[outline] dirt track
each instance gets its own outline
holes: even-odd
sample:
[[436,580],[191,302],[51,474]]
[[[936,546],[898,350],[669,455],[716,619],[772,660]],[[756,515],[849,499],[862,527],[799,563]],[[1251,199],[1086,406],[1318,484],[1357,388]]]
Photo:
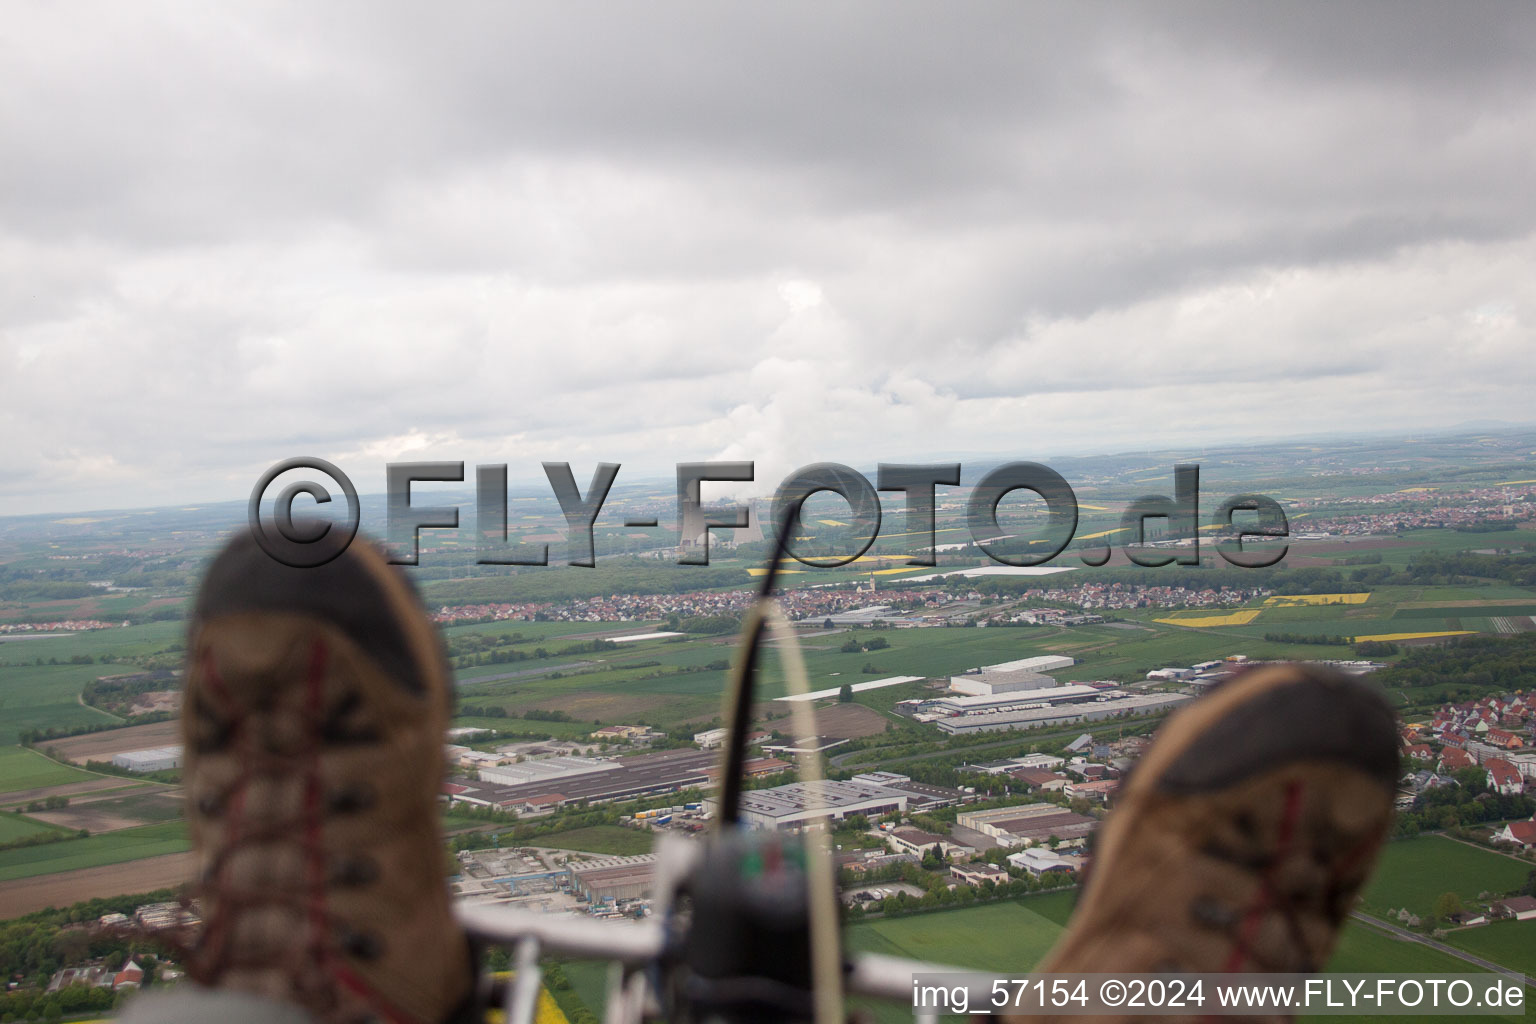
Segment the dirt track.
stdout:
[[193,865],[193,853],[175,853],[113,865],[78,870],[0,883],[0,921],[54,906],[66,906],[86,899],[149,891],[176,886],[188,880]]

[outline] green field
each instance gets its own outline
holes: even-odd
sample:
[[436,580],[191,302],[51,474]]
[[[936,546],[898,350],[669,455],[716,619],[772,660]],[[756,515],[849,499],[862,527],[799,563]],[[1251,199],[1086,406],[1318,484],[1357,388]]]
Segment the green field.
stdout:
[[164,787],[156,787],[152,789],[130,792],[120,796],[91,801],[88,806],[93,810],[119,815],[149,824],[181,820],[183,813],[182,797],[168,792]]
[[[157,622],[139,626],[85,631],[52,638],[38,638],[0,643],[0,661],[11,662],[0,667],[0,742],[14,743],[23,729],[68,728],[122,721],[117,717],[79,703],[78,698],[85,684],[102,675],[134,670],[132,665],[95,664],[67,664],[70,658],[83,655],[95,659],[106,653],[122,658],[163,653],[183,641],[184,624],[177,622]],[[67,662],[63,664],[20,664],[38,659]]]
[[440,807],[440,823],[445,831],[480,829],[484,828],[488,823],[482,818],[466,814],[458,813],[457,808],[461,805],[456,805],[444,803]]
[[1536,921],[1497,921],[1486,926],[1452,931],[1445,941],[1451,945],[1523,973],[1529,978],[1536,978]]
[[[1075,893],[1066,892],[1030,897],[1021,900],[855,924],[846,930],[846,944],[851,952],[876,952],[907,957],[922,957],[967,968],[1008,972],[1032,969],[1061,933],[1070,914]],[[1402,941],[1364,925],[1352,924],[1345,929],[1327,971],[1336,972],[1436,974],[1478,972],[1482,969],[1421,944]],[[910,1010],[888,1004],[871,1006],[881,1023],[911,1020]],[[1518,967],[1513,957],[1496,955],[1497,940],[1479,954]],[[1452,1021],[1460,1018],[1445,1016],[1414,1019]],[[1320,1017],[1308,1019],[1347,1021],[1353,1017]],[[1503,926],[1477,930],[1483,936]],[[1532,949],[1532,940],[1526,939],[1522,949]],[[1529,930],[1536,937],[1536,925]]]
[[871,952],[992,971],[1005,972],[1035,965],[1045,955],[1062,929],[1061,921],[1070,911],[1075,894],[1069,891],[1022,899],[985,904],[963,909],[860,922],[847,929],[847,946],[853,952]]
[[632,855],[650,853],[653,845],[653,837],[650,832],[610,825],[601,825],[562,831],[528,840],[528,845],[603,854]]
[[[997,903],[854,924],[846,929],[846,947],[852,952],[875,952],[988,971],[1013,972],[1032,969],[1056,941],[1070,916],[1076,893],[1068,891]],[[1338,972],[1435,974],[1478,972],[1482,969],[1424,945],[1399,940],[1367,926],[1353,922],[1345,928],[1327,971]],[[871,1005],[880,1024],[911,1020],[910,1010],[886,1004]],[[1515,955],[1500,953],[1496,935],[1488,949],[1474,950],[1489,959],[1519,968]],[[1536,951],[1536,940],[1521,938],[1520,956]],[[1505,926],[1494,926],[1461,935],[1486,935]],[[1458,1018],[1448,1017],[1414,1019],[1451,1021]],[[1536,937],[1536,922],[1532,922],[1529,934]],[[1357,1018],[1307,1018],[1345,1021]]]
[[1463,617],[1473,613],[1485,616],[1525,616],[1536,615],[1536,603],[1523,603],[1519,604],[1493,604],[1476,607],[1456,606],[1447,606],[1412,608],[1399,608],[1392,617],[1397,620],[1448,617]]
[[96,776],[58,763],[33,750],[16,746],[0,747],[0,800],[4,800],[4,794],[13,793],[92,779]]
[[0,844],[6,843],[44,833],[60,831],[51,826],[14,814],[0,814]]
[[[1150,669],[1243,653],[1252,658],[1313,658],[1347,656],[1351,647],[1291,644],[1263,640],[1265,633],[1353,635],[1458,628],[1492,629],[1488,615],[1536,608],[1531,591],[1502,585],[1395,585],[1378,587],[1364,604],[1258,608],[1260,616],[1243,627],[1188,628],[1153,621],[1181,614],[1164,608],[1117,612],[1136,628],[1105,626],[978,629],[948,628],[880,631],[890,648],[866,653],[843,653],[838,649],[848,633],[809,640],[804,646],[812,685],[824,687],[863,677],[866,665],[876,674],[951,675],[966,668],[1045,653],[1065,653],[1079,663],[1057,675],[1063,681],[1137,677]],[[459,724],[483,724],[513,732],[583,739],[596,725],[643,721],[665,727],[702,724],[718,716],[726,672],[706,666],[730,658],[734,636],[692,637],[680,642],[656,641],[593,652],[558,653],[603,633],[641,631],[646,623],[518,621],[449,626],[447,637],[521,637],[512,648],[530,656],[525,660],[456,670],[462,703],[498,706],[515,715],[533,708],[567,712],[571,722],[543,722],[509,718],[461,719]],[[126,665],[66,664],[72,656],[167,657],[182,639],[182,622],[153,623],[1,644],[0,693],[0,743],[8,730],[75,726],[112,721],[110,716],[77,703],[81,687],[99,674],[122,670]],[[502,578],[427,582],[430,594],[461,598],[466,588],[487,588],[486,600],[521,600],[557,579],[556,570]],[[1489,538],[1430,529],[1407,533],[1402,546],[1379,549],[1388,563],[1396,564],[1421,551],[1457,551],[1488,545]],[[764,699],[784,695],[782,675],[770,650],[758,683]],[[787,586],[809,585],[858,574],[810,571],[784,579]],[[647,568],[615,563],[611,570],[615,590],[622,590]],[[858,699],[882,711],[904,694],[894,689]],[[1513,605],[1457,608],[1447,602],[1479,599],[1520,601]],[[1091,579],[1087,572],[1062,578],[1068,584]],[[1424,603],[1425,609],[1403,609],[1403,603]],[[36,665],[37,657],[66,663]],[[531,656],[542,646],[547,658]]]
[[[1263,641],[1263,618],[1242,628],[1194,629],[1154,623],[1150,614],[1136,613],[1137,630],[1108,626],[975,629],[943,628],[879,631],[890,647],[881,651],[844,653],[838,647],[851,633],[809,640],[802,646],[812,686],[828,687],[873,676],[902,674],[944,676],[972,667],[1046,653],[1071,654],[1079,663],[1057,674],[1062,681],[1138,676],[1153,668],[1244,653],[1253,658],[1345,656],[1352,650]],[[561,678],[542,676],[478,682],[467,672],[461,673],[460,702],[502,705],[514,714],[532,707],[566,711],[577,721],[562,723],[486,719],[483,723],[504,729],[548,732],[568,737],[583,734],[597,722],[645,721],[666,726],[707,720],[718,715],[726,671],[703,666],[730,658],[732,637],[714,637],[655,643],[569,658],[600,664],[572,668]],[[1371,632],[1379,625],[1374,617],[1358,629],[1335,622],[1317,622],[1315,609],[1293,609],[1311,618],[1276,628],[1294,632]],[[764,700],[785,694],[784,681],[771,649],[765,658],[758,684]],[[860,696],[859,702],[882,709],[909,693],[895,689]],[[475,673],[517,669],[517,664],[476,668]]]
[[1455,892],[1465,900],[1475,899],[1481,891],[1501,895],[1522,887],[1534,865],[1441,836],[1422,836],[1390,843],[1385,848],[1375,874],[1364,892],[1363,911],[1383,917],[1388,911],[1406,907],[1412,913],[1426,918],[1431,914],[1434,900],[1446,891]]
[[119,863],[191,849],[185,827],[181,821],[143,826],[55,843],[0,852],[0,882],[71,870]]

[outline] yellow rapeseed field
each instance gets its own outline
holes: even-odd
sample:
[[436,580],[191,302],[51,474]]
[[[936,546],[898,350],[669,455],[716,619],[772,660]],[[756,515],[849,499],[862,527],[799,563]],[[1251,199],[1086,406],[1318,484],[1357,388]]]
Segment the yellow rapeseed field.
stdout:
[[1278,595],[1267,598],[1264,603],[1266,607],[1290,607],[1338,604],[1364,604],[1371,595],[1363,591],[1362,593],[1293,595]]
[[1352,642],[1381,641],[1389,642],[1393,641],[1450,636],[1469,635],[1475,631],[1459,630],[1447,631],[1413,632],[1355,636]]
[[1198,628],[1247,625],[1260,615],[1260,610],[1242,610],[1225,614],[1184,616],[1155,619],[1156,622],[1172,625]]
[[[569,1024],[568,1019],[553,998],[547,988],[541,986],[534,1019],[535,1024]],[[505,1011],[499,1008],[492,1008],[487,1011],[485,1019],[488,1024],[505,1024]],[[509,980],[515,972],[495,972],[495,977],[500,980]]]

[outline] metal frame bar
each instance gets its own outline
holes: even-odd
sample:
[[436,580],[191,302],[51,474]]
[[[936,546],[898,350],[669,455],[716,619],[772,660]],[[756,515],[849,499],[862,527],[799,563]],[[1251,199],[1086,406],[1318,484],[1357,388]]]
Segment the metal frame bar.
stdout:
[[[616,968],[609,981],[604,1024],[630,1024],[641,1019],[647,998],[644,968],[658,960],[664,946],[664,931],[658,922],[602,921],[528,911],[505,906],[461,905],[455,908],[459,921],[472,938],[484,944],[513,947],[518,973],[507,1000],[508,1024],[528,1024],[533,1018],[540,975],[536,960],[545,953],[557,953],[585,959],[610,961]],[[947,965],[878,954],[862,954],[851,957],[845,984],[847,993],[912,1005],[914,974],[971,975],[972,991],[990,998],[990,976]],[[923,1022],[925,1011],[913,1011],[916,1018]]]

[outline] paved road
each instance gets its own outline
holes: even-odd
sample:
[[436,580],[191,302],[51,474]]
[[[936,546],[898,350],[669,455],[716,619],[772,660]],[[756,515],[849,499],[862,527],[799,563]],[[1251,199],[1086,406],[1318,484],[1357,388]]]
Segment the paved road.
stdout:
[[1350,915],[1356,920],[1387,933],[1400,940],[1422,944],[1487,970],[1503,974],[1517,973],[1508,968],[1433,939],[1404,929],[1357,911]]

